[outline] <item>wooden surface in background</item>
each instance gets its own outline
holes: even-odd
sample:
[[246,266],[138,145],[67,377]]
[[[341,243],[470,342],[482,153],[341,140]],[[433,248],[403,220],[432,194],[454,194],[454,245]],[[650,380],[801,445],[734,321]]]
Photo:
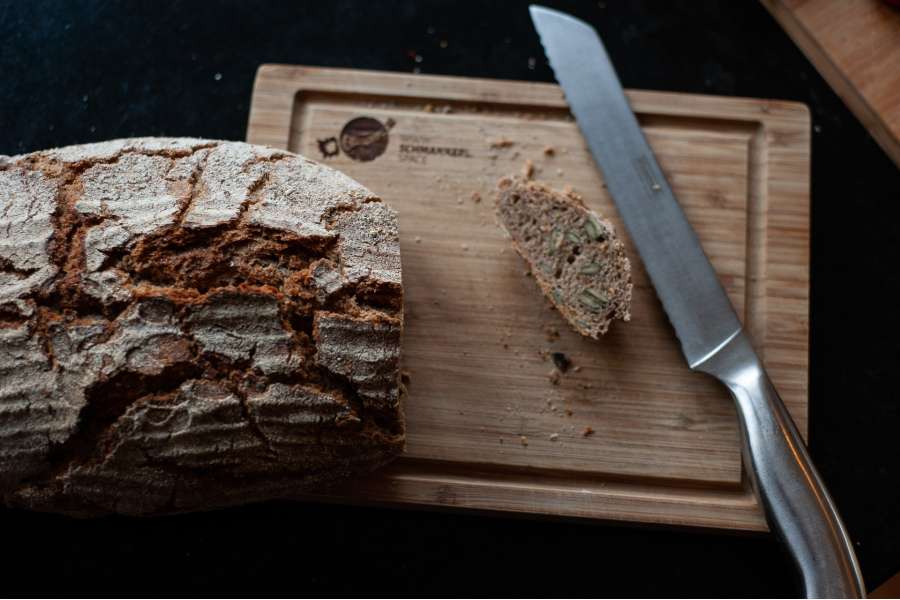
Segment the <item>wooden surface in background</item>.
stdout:
[[889,156],[900,166],[900,9],[890,7],[880,0],[762,0],[763,5],[769,10],[830,85],[860,120]]
[[[344,171],[387,200],[399,212],[405,291],[404,367],[412,376],[407,400],[408,448],[405,457],[369,478],[329,492],[327,498],[343,502],[454,507],[479,510],[764,531],[766,524],[742,473],[736,414],[726,389],[687,368],[671,328],[556,85],[277,65],[265,65],[258,71],[250,114],[247,141],[289,149]],[[809,116],[804,106],[785,102],[632,91],[628,94],[665,172],[801,431],[806,432],[808,306]],[[615,323],[606,338],[595,342],[573,333],[543,298],[493,219],[491,192],[498,177],[521,171],[526,160],[532,161],[536,177],[558,188],[571,184],[589,206],[612,219],[626,243],[633,264],[635,288],[631,323]],[[337,143],[347,122],[365,116],[386,125],[388,146],[372,161],[355,160]],[[581,370],[563,375],[558,386],[548,380],[553,366],[541,352],[564,351]]]

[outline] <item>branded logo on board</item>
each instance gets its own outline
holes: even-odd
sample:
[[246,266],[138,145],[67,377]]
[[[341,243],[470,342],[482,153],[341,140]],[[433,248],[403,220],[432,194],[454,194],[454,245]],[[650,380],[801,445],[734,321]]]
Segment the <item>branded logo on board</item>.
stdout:
[[353,160],[366,162],[371,161],[380,156],[385,152],[389,142],[389,131],[395,123],[390,117],[385,123],[370,117],[363,116],[352,119],[345,124],[338,137],[331,137],[317,140],[318,146],[323,158],[333,157],[342,152]]
[[[350,119],[343,127],[338,136],[316,139],[321,157],[327,159],[343,153],[353,160],[364,162],[372,161],[385,153],[390,139],[389,133],[396,124],[393,118],[386,119],[384,123],[372,117],[362,116]],[[432,137],[409,133],[401,133],[399,137],[398,158],[400,162],[426,164],[429,158],[473,158],[468,148],[435,145]]]

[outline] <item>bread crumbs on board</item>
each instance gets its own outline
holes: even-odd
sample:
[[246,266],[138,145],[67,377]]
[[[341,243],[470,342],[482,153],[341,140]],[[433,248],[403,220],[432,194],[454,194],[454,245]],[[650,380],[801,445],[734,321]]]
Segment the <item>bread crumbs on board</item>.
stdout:
[[[543,329],[547,341],[552,342],[560,338],[560,334],[558,329],[552,326],[546,325]],[[531,271],[528,271],[529,276]]]
[[572,365],[571,359],[568,358],[568,356],[561,352],[551,352],[551,358],[554,364],[558,370],[562,373],[566,373]]
[[543,154],[546,156],[550,157],[554,156],[556,152],[554,147],[547,145],[543,150]]
[[587,426],[583,429],[582,434],[583,437],[588,437],[594,434],[595,432],[593,428],[589,426]]
[[489,146],[496,149],[507,148],[512,147],[515,143],[514,141],[507,138],[498,138],[489,140]]
[[522,174],[525,179],[530,179],[534,176],[535,169],[533,161],[530,159],[526,159],[522,169]]

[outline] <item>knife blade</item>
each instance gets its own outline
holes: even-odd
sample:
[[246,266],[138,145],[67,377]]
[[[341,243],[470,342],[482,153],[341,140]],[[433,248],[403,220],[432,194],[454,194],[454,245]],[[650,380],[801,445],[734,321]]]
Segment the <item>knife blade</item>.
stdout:
[[676,334],[690,368],[713,375],[726,385],[736,402],[741,426],[744,455],[750,478],[772,529],[784,539],[802,574],[808,597],[862,597],[865,590],[850,540],[835,507],[789,415],[756,354],[700,242],[680,206],[630,106],[600,37],[590,25],[566,14],[533,4],[529,11],[550,64],[648,274]]
[[532,6],[531,13],[553,70],[592,153],[603,172],[604,180],[676,332],[688,362],[693,367],[740,331],[741,325],[693,230],[676,199],[629,105],[612,65],[596,32],[589,25],[556,11]]

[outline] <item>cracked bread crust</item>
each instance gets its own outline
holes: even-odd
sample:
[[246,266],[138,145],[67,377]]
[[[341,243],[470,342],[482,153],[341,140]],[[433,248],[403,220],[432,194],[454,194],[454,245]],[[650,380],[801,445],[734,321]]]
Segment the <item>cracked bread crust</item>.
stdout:
[[396,214],[363,186],[338,172],[291,153],[241,143],[179,138],[134,138],[0,158],[0,496],[7,505],[79,515],[174,513],[298,495],[305,491],[383,465],[402,451],[405,438],[398,377],[403,295]]
[[576,331],[595,340],[606,333],[613,320],[629,321],[632,292],[631,266],[623,244],[616,234],[612,223],[589,210],[577,193],[557,193],[543,183],[506,176],[498,182],[495,209],[500,224],[508,233],[516,250],[529,265],[534,277],[544,294]]

